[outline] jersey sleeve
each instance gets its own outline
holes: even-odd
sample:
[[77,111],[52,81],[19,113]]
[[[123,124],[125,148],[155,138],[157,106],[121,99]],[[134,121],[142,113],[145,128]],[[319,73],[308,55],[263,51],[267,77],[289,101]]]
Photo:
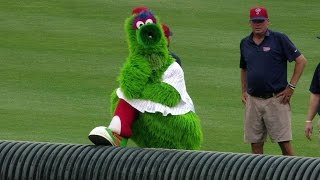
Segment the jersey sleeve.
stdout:
[[320,63],[319,63],[315,70],[312,80],[309,90],[312,93],[316,94],[320,94]]
[[283,49],[283,51],[285,55],[289,62],[291,62],[295,60],[295,59],[301,55],[301,53],[296,47],[292,41],[290,40],[288,36],[283,33],[279,33],[280,35],[281,44]]
[[243,39],[240,43],[240,63],[239,67],[242,69],[246,69],[247,67],[247,66],[246,62],[244,58],[243,52],[242,48],[243,50],[243,41],[244,41]]

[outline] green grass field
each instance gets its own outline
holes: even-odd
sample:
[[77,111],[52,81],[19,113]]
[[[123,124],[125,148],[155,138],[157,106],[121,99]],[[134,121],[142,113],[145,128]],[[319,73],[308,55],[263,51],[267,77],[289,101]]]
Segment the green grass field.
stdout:
[[[268,7],[272,30],[285,32],[308,59],[308,64],[292,99],[294,148],[297,156],[320,156],[320,146],[317,141],[317,129],[311,142],[304,137],[304,128],[309,98],[309,87],[314,70],[320,59],[320,40],[315,37],[320,35],[319,12],[320,1],[314,0],[271,1],[233,0],[227,1],[197,0],[126,1],[78,0],[24,1],[0,1],[0,140],[33,141],[90,144],[87,136],[91,129],[99,125],[107,125],[111,117],[109,110],[109,94],[118,86],[116,78],[128,52],[124,30],[124,20],[131,15],[132,8],[138,5],[149,6],[163,21],[169,25],[174,33],[171,48],[182,60],[188,91],[194,102],[196,110],[202,121],[204,140],[202,150],[211,151],[250,153],[249,145],[243,142],[243,118],[244,108],[241,101],[239,57],[239,41],[251,31],[248,22],[249,8],[256,5],[263,5]],[[264,149],[266,154],[281,155],[278,145],[269,141]],[[288,77],[292,75],[293,63],[289,65],[290,71]],[[131,141],[128,146],[136,146]]]

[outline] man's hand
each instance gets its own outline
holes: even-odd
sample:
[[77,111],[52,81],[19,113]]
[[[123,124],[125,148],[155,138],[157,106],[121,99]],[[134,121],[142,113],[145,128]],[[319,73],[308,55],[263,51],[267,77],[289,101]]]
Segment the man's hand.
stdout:
[[308,140],[311,140],[312,132],[313,128],[312,121],[307,121],[305,127],[305,135]]
[[245,93],[242,93],[242,102],[245,106],[246,104],[247,99],[248,95],[247,92],[243,92]]
[[282,96],[281,104],[282,102],[282,104],[286,104],[289,103],[292,96],[294,92],[293,88],[292,90],[288,85],[283,91],[276,95],[276,97],[278,97]]

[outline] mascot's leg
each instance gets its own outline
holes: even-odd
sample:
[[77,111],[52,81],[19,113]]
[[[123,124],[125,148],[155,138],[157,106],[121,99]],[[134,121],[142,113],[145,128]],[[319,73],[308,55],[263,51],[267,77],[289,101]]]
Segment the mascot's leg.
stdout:
[[89,138],[94,144],[99,145],[105,145],[122,146],[126,146],[128,140],[132,135],[132,126],[137,117],[138,113],[138,111],[125,101],[122,99],[120,99],[117,106],[113,117],[108,128],[103,126],[100,126],[95,128],[90,132],[89,137]]
[[125,101],[126,100],[120,99],[115,111],[114,116],[111,121],[109,127],[112,131],[124,137],[129,138],[132,136],[132,126],[137,117],[138,113],[138,111]]

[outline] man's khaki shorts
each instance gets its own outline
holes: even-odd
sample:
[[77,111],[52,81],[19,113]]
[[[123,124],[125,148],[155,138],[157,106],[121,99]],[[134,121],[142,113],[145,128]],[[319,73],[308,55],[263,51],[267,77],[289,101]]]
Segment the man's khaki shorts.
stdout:
[[244,129],[244,141],[247,143],[258,143],[265,142],[269,133],[270,138],[272,142],[277,142],[290,141],[292,140],[291,119],[291,109],[290,104],[280,104],[282,97],[273,97],[266,99],[259,98],[248,95],[247,99],[245,116]]

